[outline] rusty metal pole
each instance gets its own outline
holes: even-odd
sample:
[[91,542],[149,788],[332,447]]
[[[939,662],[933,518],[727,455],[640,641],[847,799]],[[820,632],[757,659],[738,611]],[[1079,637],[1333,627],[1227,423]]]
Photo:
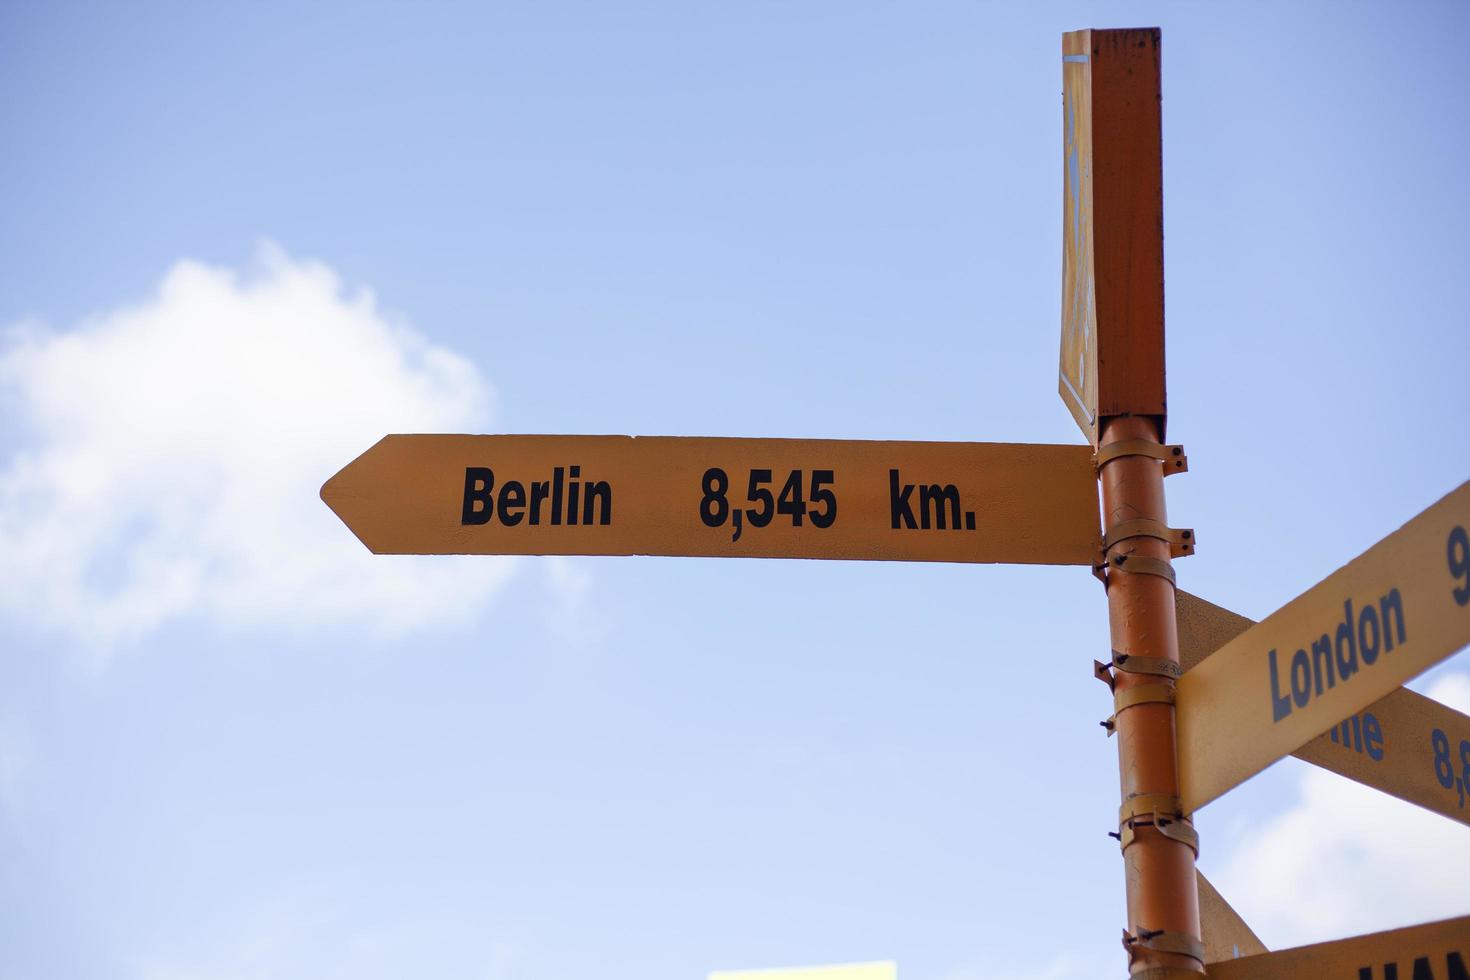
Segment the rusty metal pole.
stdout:
[[[1195,866],[1198,845],[1190,822],[1179,812],[1173,689],[1179,662],[1174,588],[1170,568],[1170,542],[1142,534],[1111,541],[1106,553],[1115,715],[1113,723],[1118,742],[1122,800],[1120,832],[1125,867],[1128,921],[1125,940],[1133,976],[1164,980],[1204,975]],[[1154,455],[1124,454],[1106,458],[1126,443],[1160,445],[1157,421],[1148,417],[1122,416],[1103,419],[1099,442],[1104,527],[1116,538],[1125,521],[1165,524],[1164,464]]]

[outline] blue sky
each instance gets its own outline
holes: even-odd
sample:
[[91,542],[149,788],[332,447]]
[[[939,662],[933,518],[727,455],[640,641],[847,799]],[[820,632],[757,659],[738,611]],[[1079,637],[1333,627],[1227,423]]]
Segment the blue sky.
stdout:
[[[714,969],[895,958],[904,980],[1065,979],[1123,972],[1115,749],[1095,725],[1110,709],[1089,665],[1107,646],[1104,595],[1083,569],[657,559],[399,560],[369,557],[315,497],[323,480],[386,431],[562,432],[1072,442],[1081,438],[1056,394],[1062,199],[1060,33],[1085,26],[1162,26],[1170,437],[1187,445],[1192,472],[1169,482],[1172,523],[1198,529],[1200,552],[1179,564],[1183,588],[1262,618],[1468,478],[1466,244],[1464,5],[311,4],[18,5],[0,9],[0,188],[0,325],[0,867],[0,976],[225,980],[260,977],[697,978]],[[1201,812],[1202,867],[1269,945],[1282,947],[1466,912],[1470,835],[1460,826],[1286,761]],[[1470,708],[1470,666],[1463,652],[1414,685]]]

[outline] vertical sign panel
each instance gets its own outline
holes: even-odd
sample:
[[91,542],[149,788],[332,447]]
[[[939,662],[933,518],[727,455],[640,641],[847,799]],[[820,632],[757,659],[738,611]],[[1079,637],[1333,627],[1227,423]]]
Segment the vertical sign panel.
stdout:
[[1160,93],[1160,40],[1158,29],[1076,31],[1063,35],[1064,196],[1062,322],[1059,393],[1090,442],[1097,443],[1100,418],[1118,415],[1154,416],[1160,422],[1160,436],[1165,418],[1162,173]]

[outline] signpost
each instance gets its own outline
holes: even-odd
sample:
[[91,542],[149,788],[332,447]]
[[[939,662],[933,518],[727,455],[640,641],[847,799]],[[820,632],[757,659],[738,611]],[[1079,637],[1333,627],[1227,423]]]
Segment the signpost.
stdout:
[[[1190,814],[1288,752],[1455,819],[1470,824],[1470,720],[1399,685],[1470,641],[1470,482],[1460,487],[1398,531],[1258,625],[1176,590],[1171,558],[1193,552],[1192,533],[1167,528],[1163,476],[1184,470],[1182,448],[1162,445],[1166,427],[1159,31],[1077,31],[1063,36],[1064,222],[1059,392],[1090,446],[764,439],[501,435],[388,435],[324,484],[321,499],[377,554],[639,555],[802,558],[1088,565],[1106,583],[1111,659],[1096,668],[1113,693],[1121,789],[1118,830],[1128,899],[1125,944],[1132,974],[1149,980],[1340,977],[1346,980],[1469,980],[1470,917],[1271,954],[1194,867],[1199,845]],[[805,980],[892,980],[892,964],[780,973]]]
[[[1470,743],[1470,717],[1406,688],[1399,688],[1295,750],[1293,756],[1470,826]],[[1256,624],[1252,621],[1180,590],[1178,604],[1181,663],[1186,671],[1229,641]]]
[[1470,916],[1213,963],[1206,969],[1208,980],[1425,980],[1470,980]]
[[1090,565],[1097,560],[1099,537],[1092,453],[1086,447],[1061,445],[603,436],[525,436],[389,435],[329,480],[320,496],[375,554],[643,555],[906,560]]
[[1177,692],[1181,795],[1188,814],[1376,701],[1470,641],[1470,486],[1467,482],[1394,533],[1265,620],[1224,645],[1180,679]]

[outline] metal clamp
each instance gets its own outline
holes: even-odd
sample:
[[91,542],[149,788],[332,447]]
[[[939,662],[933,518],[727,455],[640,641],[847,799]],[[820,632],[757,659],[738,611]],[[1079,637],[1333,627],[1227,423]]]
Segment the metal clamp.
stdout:
[[1189,847],[1197,860],[1199,853],[1199,838],[1188,817],[1184,815],[1180,798],[1166,794],[1138,794],[1125,801],[1119,810],[1119,831],[1111,836],[1118,838],[1122,852],[1135,841],[1137,826],[1152,826],[1163,836]]
[[1114,693],[1114,714],[1100,724],[1110,736],[1116,731],[1116,715],[1128,707],[1144,703],[1163,703],[1171,705],[1175,703],[1175,687],[1171,684],[1139,684]]
[[1137,838],[1137,826],[1153,826],[1162,836],[1189,847],[1197,860],[1199,853],[1199,835],[1188,821],[1164,818],[1154,823],[1141,822],[1135,823],[1131,821],[1120,825],[1119,832],[1108,834],[1119,841],[1121,851],[1125,851]]
[[1137,537],[1151,537],[1169,544],[1171,557],[1183,557],[1194,553],[1195,537],[1193,529],[1173,529],[1151,519],[1141,518],[1119,522],[1108,529],[1103,539],[1103,551],[1105,552],[1118,542]]
[[1183,810],[1180,798],[1169,794],[1148,793],[1132,795],[1122,803],[1119,810],[1119,822],[1123,823],[1140,816],[1154,816],[1161,815],[1169,817],[1183,818]]
[[1103,569],[1122,571],[1132,574],[1147,574],[1156,576],[1164,579],[1177,588],[1176,576],[1172,567],[1167,561],[1134,554],[1114,555],[1107,559],[1103,566],[1094,566],[1094,574],[1104,582],[1105,588],[1108,583],[1108,575],[1103,573]]
[[1166,659],[1125,654],[1113,650],[1110,664],[1094,660],[1093,675],[1099,680],[1106,684],[1111,691],[1115,689],[1114,669],[1121,670],[1126,673],[1149,674],[1176,680],[1182,676],[1183,669],[1178,663]]
[[1205,952],[1204,945],[1201,940],[1189,934],[1162,930],[1150,930],[1140,926],[1136,935],[1130,935],[1125,929],[1122,943],[1129,954],[1130,963],[1135,957],[1139,948],[1160,952],[1192,957],[1203,964]]
[[1095,466],[1100,474],[1104,464],[1118,458],[1128,456],[1146,456],[1162,461],[1164,476],[1188,471],[1188,461],[1182,445],[1164,445],[1148,440],[1138,439],[1136,440],[1124,440],[1101,447],[1097,451],[1095,457]]
[[1179,663],[1166,658],[1148,657],[1124,653],[1114,650],[1112,654],[1112,666],[1127,673],[1149,674],[1177,680],[1182,676],[1183,668]]

